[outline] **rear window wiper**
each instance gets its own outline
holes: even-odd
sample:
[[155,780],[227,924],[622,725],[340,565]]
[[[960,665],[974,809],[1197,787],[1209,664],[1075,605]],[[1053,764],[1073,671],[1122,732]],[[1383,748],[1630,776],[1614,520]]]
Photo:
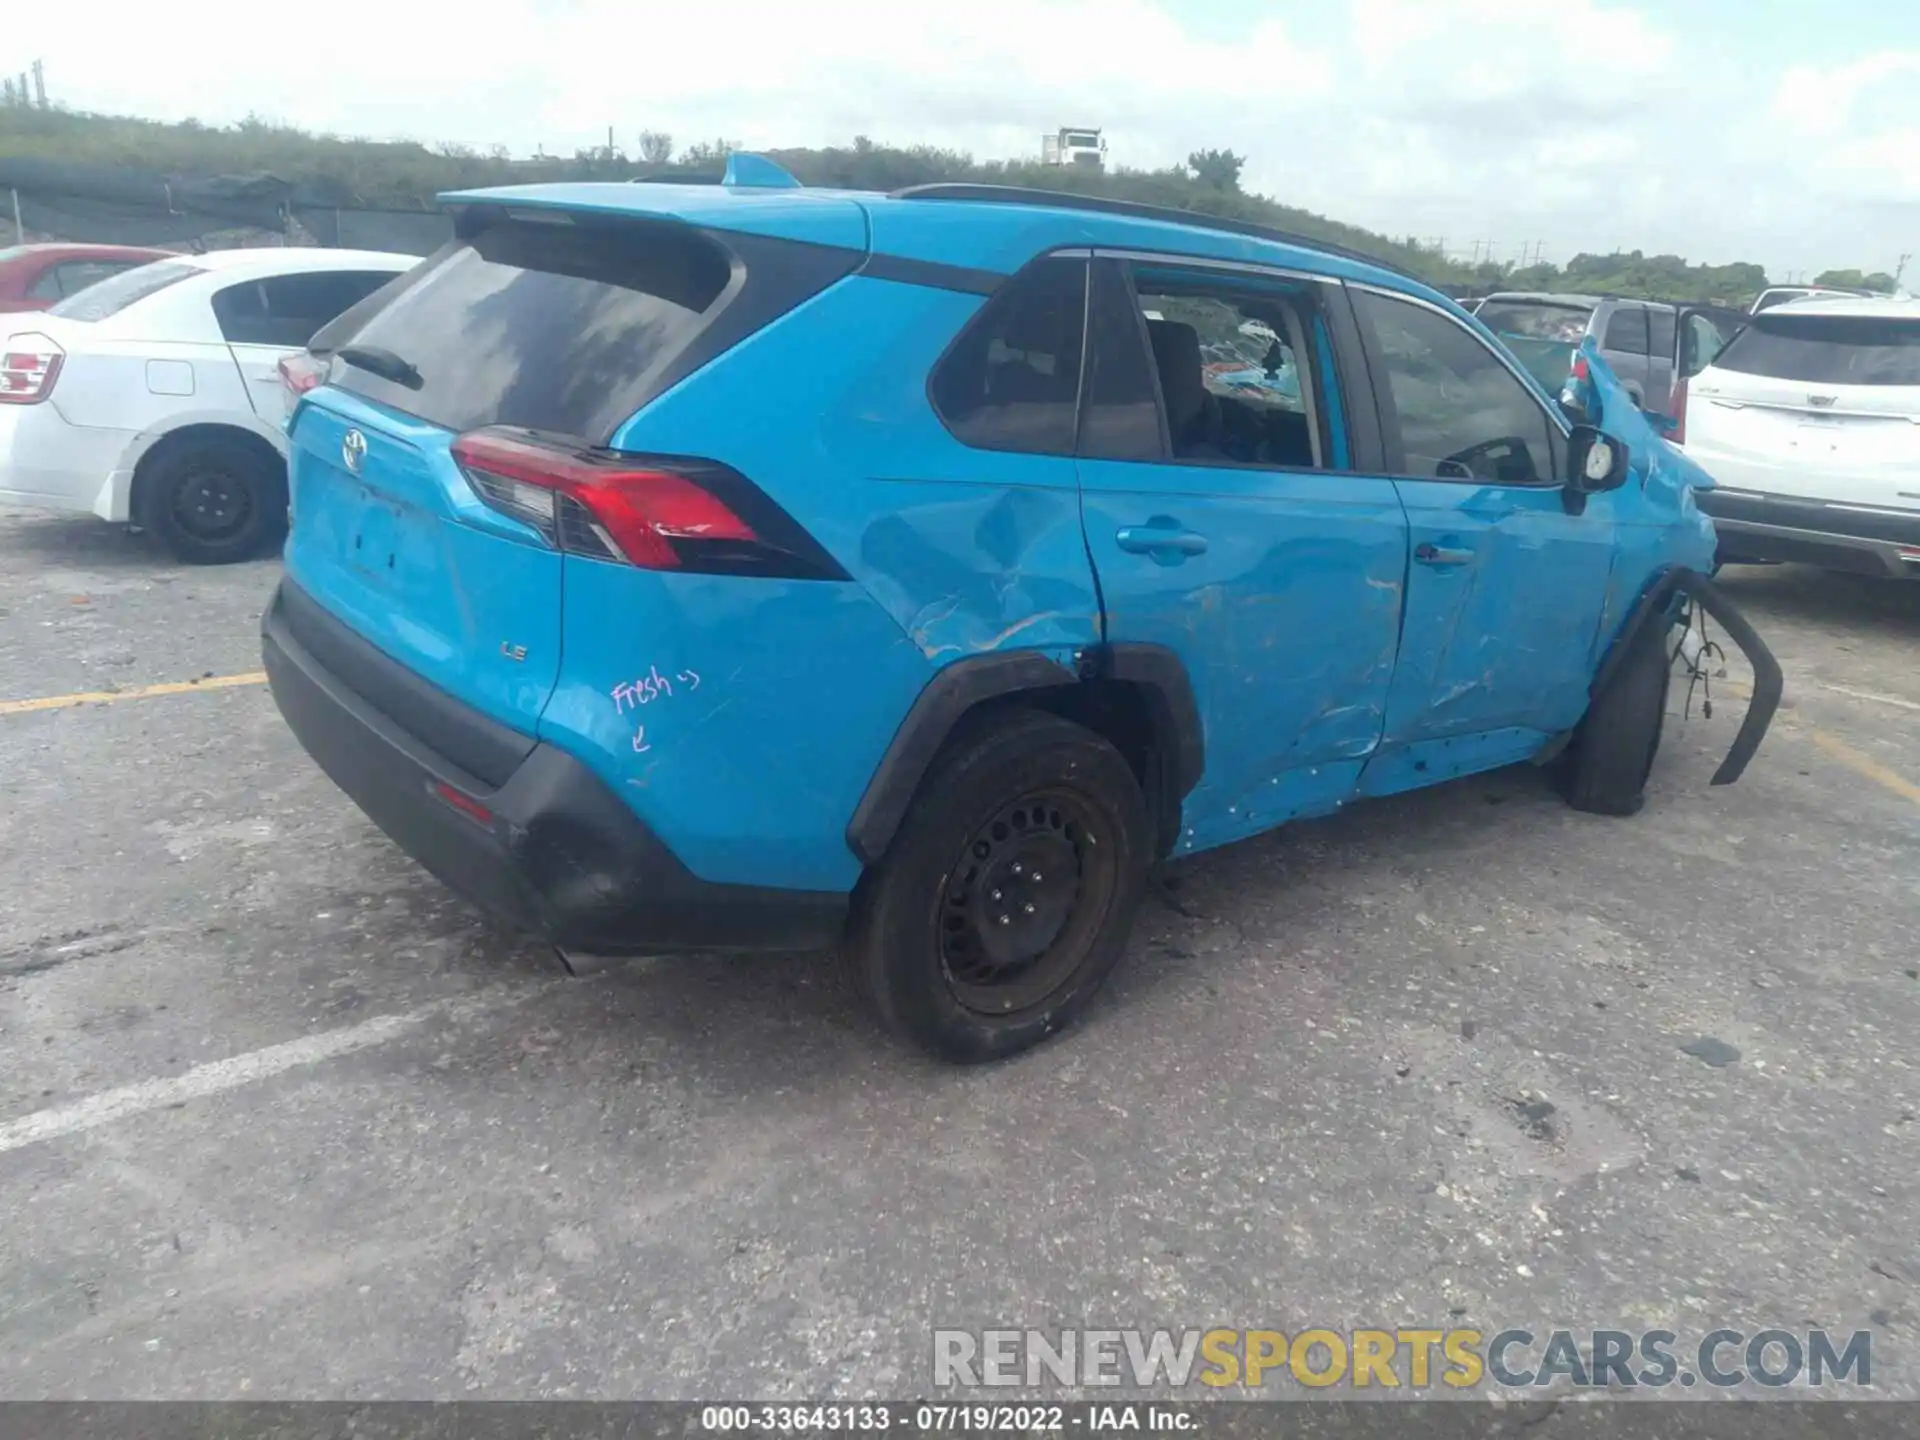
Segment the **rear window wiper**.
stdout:
[[410,389],[417,390],[424,386],[424,378],[418,368],[394,352],[383,347],[348,345],[336,350],[335,355],[347,363]]

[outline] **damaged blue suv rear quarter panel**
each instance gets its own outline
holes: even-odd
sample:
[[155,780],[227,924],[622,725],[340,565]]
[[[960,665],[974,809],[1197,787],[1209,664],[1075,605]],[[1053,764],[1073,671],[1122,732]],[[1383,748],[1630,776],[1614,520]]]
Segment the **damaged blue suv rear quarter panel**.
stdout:
[[855,274],[823,292],[652,402],[613,437],[621,451],[695,455],[732,465],[791,515],[848,571],[848,582],[648,573],[568,555],[564,674],[541,722],[541,736],[578,756],[630,804],[701,879],[810,890],[850,890],[862,870],[846,839],[847,824],[907,713],[938,670],[967,658],[1008,650],[1038,651],[1064,662],[1098,638],[1098,610],[1083,538],[1072,458],[969,451],[943,428],[926,396],[927,373],[983,301],[980,294]]

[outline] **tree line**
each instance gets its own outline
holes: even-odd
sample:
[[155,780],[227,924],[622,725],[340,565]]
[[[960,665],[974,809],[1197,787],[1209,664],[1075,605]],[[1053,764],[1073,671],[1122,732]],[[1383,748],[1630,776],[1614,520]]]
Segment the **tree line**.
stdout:
[[[1462,262],[1414,238],[1383,235],[1242,190],[1243,157],[1230,150],[1198,150],[1182,165],[1152,170],[1048,166],[1037,160],[979,160],[964,151],[930,146],[890,146],[859,135],[849,145],[763,151],[805,184],[877,191],[933,182],[990,183],[1089,193],[1263,224],[1373,255],[1458,295],[1504,289],[1599,291],[1668,300],[1744,305],[1769,284],[1764,268],[1755,263],[1694,264],[1676,255],[1578,254],[1562,266]],[[443,190],[547,180],[703,177],[718,174],[735,143],[718,137],[681,145],[666,131],[640,131],[631,154],[621,144],[578,149],[568,156],[512,157],[502,146],[484,152],[465,145],[355,139],[314,133],[255,117],[227,127],[79,113],[56,108],[0,108],[0,153],[73,163],[139,167],[172,175],[269,173],[285,181],[319,186],[339,194],[343,205],[425,210]],[[1835,269],[1815,282],[1892,290],[1892,276]]]

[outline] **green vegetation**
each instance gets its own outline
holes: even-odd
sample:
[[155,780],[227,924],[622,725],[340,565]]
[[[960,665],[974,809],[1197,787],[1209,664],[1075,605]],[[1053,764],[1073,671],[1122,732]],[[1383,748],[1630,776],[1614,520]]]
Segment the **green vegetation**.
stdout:
[[[570,156],[511,157],[502,147],[485,154],[463,145],[353,139],[310,133],[253,117],[229,128],[12,106],[0,107],[0,154],[79,164],[139,167],[168,174],[270,174],[328,195],[333,203],[392,208],[428,208],[439,191],[476,186],[562,179],[624,179],[643,174],[716,174],[734,142],[715,138],[676,149],[673,137],[653,129],[635,135],[637,159],[615,146],[581,150]],[[845,147],[771,150],[768,155],[809,185],[882,190],[935,181],[971,181],[1093,193],[1270,225],[1375,255],[1456,293],[1509,289],[1593,291],[1745,305],[1769,282],[1758,264],[1696,265],[1672,255],[1577,255],[1564,267],[1466,264],[1412,239],[1388,237],[1240,190],[1243,157],[1229,150],[1198,150],[1183,167],[1152,171],[1045,166],[1036,160],[978,161],[964,152],[924,146],[891,147],[861,136]],[[1891,276],[1829,270],[1819,282],[1892,289]]]
[[1879,292],[1893,292],[1897,283],[1893,276],[1884,272],[1863,273],[1855,268],[1823,271],[1811,282],[1817,286],[1831,286],[1847,289],[1863,289]]

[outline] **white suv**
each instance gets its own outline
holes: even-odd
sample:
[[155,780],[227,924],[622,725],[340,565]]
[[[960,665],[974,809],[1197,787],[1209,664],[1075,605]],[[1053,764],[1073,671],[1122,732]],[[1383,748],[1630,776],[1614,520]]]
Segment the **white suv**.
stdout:
[[184,562],[217,563],[259,554],[280,542],[286,525],[284,405],[279,360],[301,351],[322,325],[418,263],[414,256],[311,248],[271,248],[220,252],[158,261],[98,282],[43,313],[0,316],[0,502],[83,512],[152,528]]
[[1849,298],[1798,301],[1758,313],[1689,383],[1681,419],[1684,450],[1713,476],[1717,487],[1697,496],[1700,507],[1714,517],[1723,562],[1794,561],[1868,574],[1920,578],[1920,300]]

